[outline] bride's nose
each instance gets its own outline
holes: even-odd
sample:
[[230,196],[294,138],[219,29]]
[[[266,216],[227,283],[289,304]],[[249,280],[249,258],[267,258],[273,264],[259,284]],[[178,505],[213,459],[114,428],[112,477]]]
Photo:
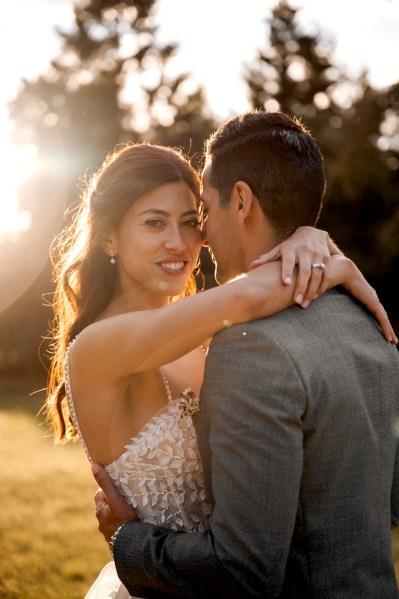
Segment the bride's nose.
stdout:
[[187,243],[181,230],[180,227],[172,227],[168,232],[167,236],[164,241],[164,247],[169,250],[180,251],[187,249]]

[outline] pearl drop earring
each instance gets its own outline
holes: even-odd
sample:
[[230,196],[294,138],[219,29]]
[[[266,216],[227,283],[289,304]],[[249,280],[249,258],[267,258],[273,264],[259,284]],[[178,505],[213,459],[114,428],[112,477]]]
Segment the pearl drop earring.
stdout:
[[116,261],[115,257],[113,256],[115,256],[113,251],[111,250],[110,264],[115,265]]

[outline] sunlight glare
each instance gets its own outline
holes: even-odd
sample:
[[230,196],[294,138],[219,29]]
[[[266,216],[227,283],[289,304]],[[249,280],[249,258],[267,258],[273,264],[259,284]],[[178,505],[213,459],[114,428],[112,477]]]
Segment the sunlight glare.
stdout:
[[29,211],[20,209],[19,204],[18,187],[28,175],[32,173],[34,169],[34,162],[36,154],[36,150],[35,146],[31,145],[26,146],[21,149],[17,149],[10,145],[3,145],[0,149],[0,163],[5,165],[2,180],[2,196],[0,199],[0,243],[7,239],[12,239],[19,236],[30,228],[31,222],[31,215]]

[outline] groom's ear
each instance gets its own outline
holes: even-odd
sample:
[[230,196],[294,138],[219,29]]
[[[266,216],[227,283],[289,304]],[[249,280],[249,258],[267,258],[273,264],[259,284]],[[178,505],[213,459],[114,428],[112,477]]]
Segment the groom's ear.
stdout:
[[250,187],[248,184],[242,181],[235,182],[232,192],[232,201],[234,201],[239,221],[243,224],[245,224],[246,220],[250,217],[253,211],[254,196]]

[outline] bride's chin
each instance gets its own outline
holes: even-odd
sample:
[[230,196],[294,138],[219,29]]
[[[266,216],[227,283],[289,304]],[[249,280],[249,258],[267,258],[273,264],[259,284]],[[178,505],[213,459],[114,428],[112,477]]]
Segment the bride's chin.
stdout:
[[168,282],[162,279],[158,284],[158,292],[163,295],[174,296],[178,296],[184,293],[187,283],[187,281],[184,282],[184,284],[179,284],[179,285]]

